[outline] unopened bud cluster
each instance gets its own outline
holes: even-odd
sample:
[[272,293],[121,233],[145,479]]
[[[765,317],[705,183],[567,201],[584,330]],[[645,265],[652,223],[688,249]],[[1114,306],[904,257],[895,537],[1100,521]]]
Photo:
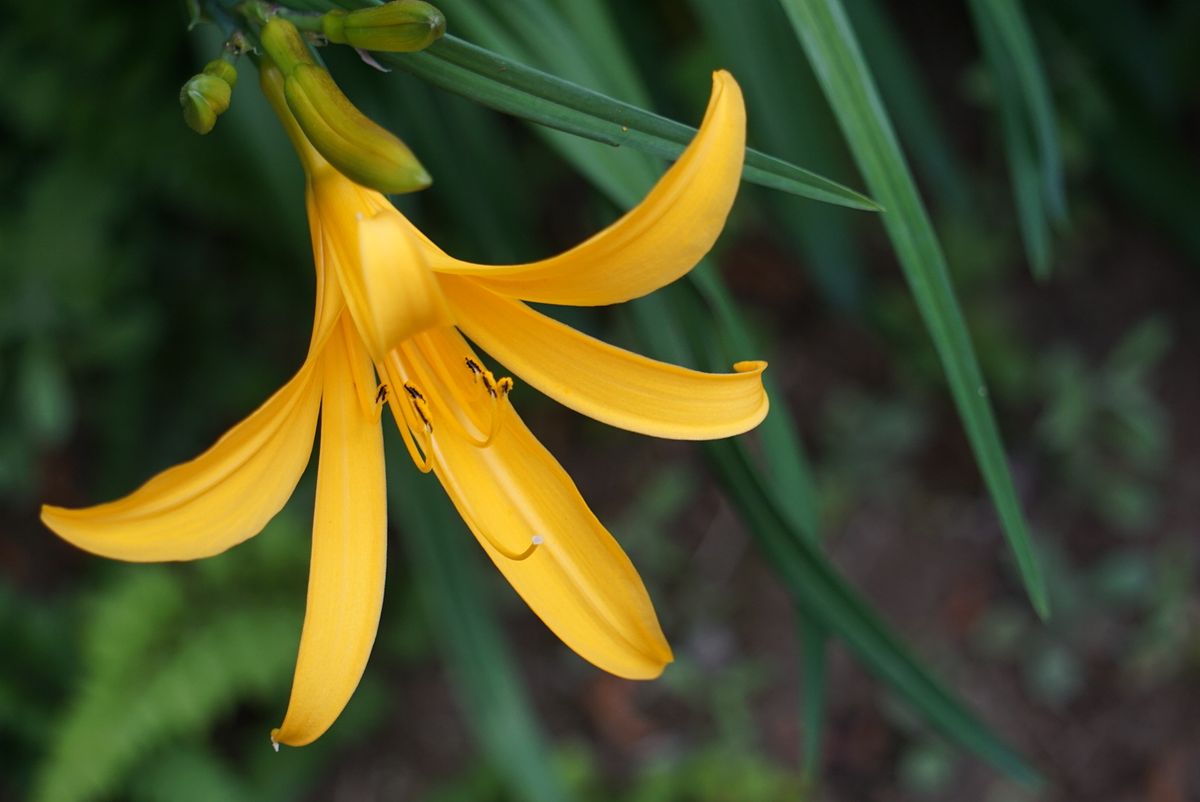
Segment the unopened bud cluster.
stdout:
[[[249,25],[234,32],[226,44],[226,58],[252,52],[273,103],[285,110],[311,145],[335,168],[357,183],[387,193],[404,193],[422,189],[432,182],[427,172],[402,141],[370,119],[355,107],[316,58],[311,46],[327,43],[356,47],[368,61],[365,51],[414,52],[426,48],[446,33],[446,19],[439,9],[422,0],[399,0],[352,11],[334,10],[321,15],[293,12],[268,0],[243,0],[236,9]],[[184,85],[179,96],[186,124],[202,135],[212,130],[218,116],[228,109],[238,73],[229,61],[216,59]],[[254,37],[262,46],[251,47]]]

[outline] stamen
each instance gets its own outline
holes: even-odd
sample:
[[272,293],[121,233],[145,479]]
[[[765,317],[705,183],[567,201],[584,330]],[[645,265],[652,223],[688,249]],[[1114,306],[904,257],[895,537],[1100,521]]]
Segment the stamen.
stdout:
[[421,393],[412,385],[406,382],[403,386],[410,397],[411,404],[416,414],[420,419],[427,434],[432,435],[433,429],[430,417],[430,413],[429,404]]
[[511,377],[503,377],[497,380],[491,371],[483,368],[474,360],[468,356],[466,363],[477,382],[481,380],[491,399],[489,422],[487,429],[487,435],[484,441],[477,445],[481,448],[489,447],[501,429],[504,417],[505,407],[498,402],[506,398],[513,388],[514,383]]
[[376,404],[380,405],[387,401],[388,398],[389,388],[386,383],[381,383],[378,388],[375,400]]
[[477,448],[482,448],[490,444],[490,432],[494,427],[490,425],[485,429],[468,416],[470,426],[484,433],[484,438],[472,432],[456,413],[457,408],[467,412],[471,400],[462,394],[461,383],[448,373],[446,364],[435,356],[428,359],[421,346],[411,340],[400,347],[408,357],[418,378],[424,383],[439,390],[438,400],[443,404],[438,408],[447,414],[439,415],[439,426],[444,423],[452,429],[454,434],[463,438]]
[[[392,413],[406,448],[413,462],[422,473],[429,473],[432,469],[431,447],[430,438],[427,432],[422,447],[418,447],[414,435],[418,428],[410,405],[399,403],[396,394],[389,394],[386,400]],[[384,366],[384,373],[392,384],[405,385],[403,365],[394,351],[389,354]]]
[[511,390],[513,386],[513,380],[509,377],[502,377],[498,381],[490,370],[483,370],[481,374],[482,381],[492,399],[498,399],[507,395]]

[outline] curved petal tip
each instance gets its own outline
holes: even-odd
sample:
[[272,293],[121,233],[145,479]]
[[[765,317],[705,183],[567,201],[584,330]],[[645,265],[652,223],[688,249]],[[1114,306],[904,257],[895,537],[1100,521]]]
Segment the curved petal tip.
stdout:
[[761,375],[769,365],[765,360],[743,360],[733,364],[733,370],[738,373],[751,373],[757,375]]

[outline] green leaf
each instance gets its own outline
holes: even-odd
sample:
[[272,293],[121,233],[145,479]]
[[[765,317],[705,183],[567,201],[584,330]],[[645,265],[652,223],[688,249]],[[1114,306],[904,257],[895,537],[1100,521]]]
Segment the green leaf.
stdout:
[[[806,735],[804,763],[807,778],[811,779],[820,759],[819,733],[823,725],[825,694],[825,654],[829,636],[841,637],[868,667],[945,734],[1019,780],[1030,783],[1038,782],[1037,773],[1010,747],[997,737],[906,651],[900,639],[845,582],[821,552],[818,539],[805,528],[801,518],[789,510],[796,489],[778,485],[771,472],[759,469],[740,440],[731,439],[706,444],[706,449],[727,494],[794,599],[803,620],[801,634],[805,668],[803,721]],[[673,293],[679,301],[673,314],[660,312],[641,324],[638,334],[646,340],[662,344],[676,326],[685,326],[688,334],[683,349],[706,358],[710,366],[724,360],[709,310],[695,302],[695,294]],[[764,424],[759,429],[765,451],[773,436]]]
[[879,79],[881,94],[888,99],[899,135],[912,156],[917,172],[929,182],[931,194],[946,208],[961,211],[967,210],[971,195],[968,178],[931,96],[919,65],[889,13],[878,0],[847,0],[846,9],[860,37],[868,63]]
[[1028,256],[1036,278],[1048,278],[1050,271],[1050,236],[1048,214],[1059,222],[1066,218],[1062,171],[1053,108],[1033,43],[1018,1],[970,0],[970,6],[995,88],[1020,227]]
[[[380,56],[382,60],[441,87],[489,107],[548,127],[614,146],[626,146],[666,159],[677,158],[696,133],[696,129],[526,66],[449,35],[421,53]],[[829,203],[864,210],[878,210],[879,206],[868,198],[833,181],[776,158],[748,148],[744,173],[746,180],[786,192]]]
[[1043,618],[1049,615],[1049,599],[1016,492],[971,339],[956,298],[941,247],[894,134],[893,129],[839,0],[781,0],[815,69],[870,189],[888,211],[881,217],[943,365],[955,401],[985,481],[990,492],[1034,608]]
[[[766,469],[764,475],[776,491],[784,512],[797,531],[814,540],[819,538],[821,529],[819,504],[815,483],[803,443],[792,419],[785,407],[777,406],[758,427]],[[710,359],[708,368],[717,371],[727,370],[729,365],[743,359],[758,358],[763,355],[762,348],[753,341],[746,321],[710,263],[704,262],[692,271],[690,283],[707,305],[712,317],[704,316],[704,324],[709,325],[716,320],[715,329],[725,341],[720,359]],[[784,397],[773,374],[768,370],[762,378],[769,398],[780,399]]]
[[827,657],[829,638],[827,631],[818,623],[805,616],[800,623],[803,664],[803,697],[802,701],[803,743],[802,768],[806,783],[811,787],[819,783],[822,754],[822,744],[827,705]]
[[819,548],[791,529],[772,494],[761,481],[743,445],[738,440],[724,440],[705,444],[714,468],[775,569],[780,573],[797,603],[811,619],[829,632],[837,633],[866,666],[924,714],[945,736],[969,749],[1019,781],[1033,786],[1042,783],[1039,773],[1022,756],[989,729],[913,658],[887,626],[836,572]]
[[423,476],[406,464],[389,473],[394,478],[389,484],[392,509],[401,510],[402,527],[418,595],[445,657],[467,720],[496,771],[504,777],[515,797],[532,802],[561,802],[569,798],[548,757],[550,752],[531,713],[531,705],[519,680],[489,603],[481,589],[485,587],[470,550],[476,548],[471,534],[452,509],[431,476]]
[[970,0],[977,27],[997,44],[996,55],[1004,58],[1015,72],[1017,93],[1034,133],[1040,158],[1044,196],[1049,212],[1056,221],[1065,220],[1066,206],[1063,184],[1063,172],[1053,103],[1040,61],[1020,0]]
[[[128,574],[99,602],[89,631],[95,643],[88,649],[97,658],[87,664],[81,691],[70,705],[39,768],[32,799],[42,802],[79,802],[111,798],[136,764],[168,741],[198,736],[245,697],[262,697],[284,684],[294,661],[295,614],[283,606],[221,607],[194,605],[199,615],[188,614],[170,575],[164,570],[140,566],[137,573]],[[132,639],[100,643],[99,635],[103,632],[128,632]]]

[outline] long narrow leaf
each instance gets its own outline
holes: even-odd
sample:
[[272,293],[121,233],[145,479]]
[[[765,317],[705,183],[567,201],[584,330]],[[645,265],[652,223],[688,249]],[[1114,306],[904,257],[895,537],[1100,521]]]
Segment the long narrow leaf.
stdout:
[[[676,158],[695,134],[696,129],[536,70],[449,35],[422,53],[386,56],[382,59],[438,86],[463,95],[485,106],[572,134],[615,146],[626,146],[666,159]],[[876,210],[880,207],[868,198],[833,181],[776,158],[753,150],[747,151],[744,177],[752,182],[819,201],[865,210]]]
[[1020,93],[1037,141],[1040,158],[1044,194],[1048,210],[1056,221],[1065,220],[1066,206],[1063,182],[1063,174],[1053,102],[1033,38],[1020,0],[970,0],[979,26],[990,30],[1015,72]]
[[822,756],[822,745],[827,703],[827,653],[830,639],[826,629],[805,615],[800,623],[800,634],[803,662],[803,683],[802,720],[804,725],[803,740],[802,771],[807,785],[814,786],[819,781]]
[[781,0],[828,96],[870,189],[888,210],[882,218],[914,296],[941,359],[955,401],[985,481],[995,503],[1022,578],[1035,609],[1043,618],[1049,614],[1048,596],[987,395],[987,391],[963,317],[952,287],[943,252],[898,144],[886,112],[839,0]]
[[769,492],[757,477],[751,460],[739,440],[724,440],[705,444],[713,467],[731,491],[730,495],[801,608],[826,630],[838,633],[866,666],[899,692],[949,738],[960,743],[1022,783],[1037,785],[1042,781],[1039,773],[1013,748],[997,737],[920,665],[862,599],[841,578],[821,552],[804,538],[789,532],[786,520]]
[[[1036,783],[1036,772],[984,724],[967,711],[967,707],[907,653],[900,640],[838,574],[822,554],[816,533],[806,530],[801,517],[790,511],[794,505],[791,488],[779,487],[771,473],[759,470],[739,440],[713,442],[707,447],[726,492],[796,602],[801,620],[801,640],[805,671],[803,722],[806,736],[803,759],[807,777],[820,761],[820,734],[824,719],[826,654],[829,636],[841,637],[876,674],[952,740],[977,753],[1022,782]],[[709,322],[712,314],[700,304],[690,302],[696,295],[676,292],[675,315],[659,315],[652,324],[642,324],[639,336],[656,342],[674,327],[661,321],[680,321],[688,332],[684,349],[694,357],[699,355],[710,367],[728,360]],[[760,429],[764,452],[769,453],[771,434]],[[759,509],[767,501],[769,513]],[[772,411],[768,421],[779,413]]]
[[420,486],[434,479],[420,475],[407,464],[392,473],[390,508],[401,511],[402,529],[414,567],[418,594],[443,650],[468,721],[495,770],[505,779],[515,797],[536,802],[561,802],[569,798],[547,758],[548,749],[530,712],[532,708],[519,681],[489,605],[482,596],[476,561],[471,560],[472,537],[441,494]]
[[961,212],[967,209],[971,194],[968,177],[956,153],[954,143],[949,136],[915,57],[888,12],[878,0],[846,0],[846,9],[860,37],[868,63],[879,80],[881,94],[888,100],[899,136],[912,157],[916,172],[928,182],[931,193],[944,208]]
[[1001,8],[990,0],[968,0],[996,91],[998,108],[1022,237],[1035,277],[1046,278],[1050,272],[1050,236],[1048,214],[1060,220],[1065,216],[1060,163],[1048,92],[1040,78],[1040,67],[1036,62],[1028,64],[1014,42],[1025,42],[1025,49],[1032,49],[1020,15],[1015,24],[1010,10]]

